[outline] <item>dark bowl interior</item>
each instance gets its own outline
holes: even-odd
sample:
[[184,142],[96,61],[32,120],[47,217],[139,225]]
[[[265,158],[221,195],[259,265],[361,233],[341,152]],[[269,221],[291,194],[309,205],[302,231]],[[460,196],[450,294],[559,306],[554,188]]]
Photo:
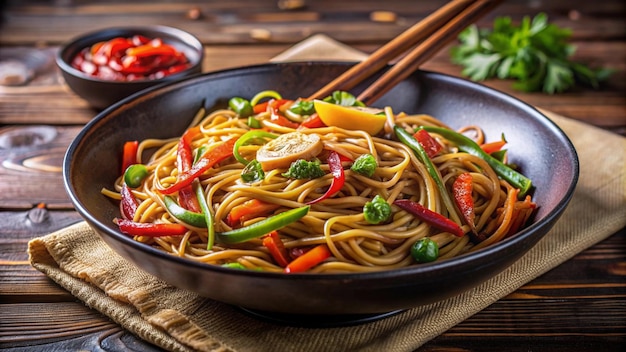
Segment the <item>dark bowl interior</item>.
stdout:
[[[476,124],[484,128],[488,139],[495,140],[504,132],[509,143],[511,161],[519,166],[522,172],[535,182],[534,199],[539,207],[530,225],[515,236],[476,252],[451,259],[387,272],[354,274],[283,274],[235,270],[193,262],[166,254],[122,235],[111,220],[119,214],[118,205],[99,194],[102,187],[111,187],[118,174],[122,144],[125,140],[179,136],[200,107],[224,106],[231,96],[250,97],[260,90],[275,89],[292,98],[307,96],[347,69],[348,63],[291,63],[263,65],[206,74],[145,91],[102,112],[81,131],[68,149],[64,163],[64,179],[67,190],[77,210],[112,248],[142,269],[178,287],[188,289],[210,298],[252,310],[290,315],[309,314],[342,316],[390,312],[435,302],[461,293],[502,271],[534,246],[549,230],[567,206],[578,178],[578,159],[572,144],[556,125],[533,108],[509,96],[477,84],[441,74],[419,71],[401,83],[374,104],[378,106],[391,105],[396,112],[423,113],[431,114],[453,127]],[[358,93],[366,83],[352,91]]]
[[[163,26],[146,26],[142,27],[127,27],[109,28],[89,33],[71,40],[60,49],[56,57],[56,62],[62,73],[63,78],[72,90],[96,109],[103,109],[118,101],[146,88],[165,82],[171,82],[192,75],[201,73],[204,54],[202,43],[191,34],[175,28]],[[138,34],[151,38],[161,38],[164,42],[173,46],[178,50],[184,53],[191,62],[191,66],[184,71],[158,79],[149,79],[133,81],[111,81],[95,78],[72,67],[70,63],[75,56],[83,49],[99,42],[119,37],[131,37]]]

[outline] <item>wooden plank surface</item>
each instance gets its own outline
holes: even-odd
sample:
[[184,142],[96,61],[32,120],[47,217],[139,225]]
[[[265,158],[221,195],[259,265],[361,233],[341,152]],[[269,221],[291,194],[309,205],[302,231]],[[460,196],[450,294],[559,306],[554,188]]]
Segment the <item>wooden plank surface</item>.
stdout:
[[[26,250],[28,240],[62,228],[80,220],[80,216],[74,211],[64,190],[60,170],[65,149],[75,135],[97,112],[67,89],[52,61],[28,86],[14,87],[0,86],[0,224],[0,326],[0,349],[10,351],[68,351],[89,350],[120,351],[157,351],[161,350],[136,338],[100,314],[88,308],[29,265]],[[362,1],[308,0],[302,9],[281,10],[275,0],[191,1],[167,1],[5,0],[0,5],[0,58],[10,50],[37,49],[36,53],[53,54],[60,44],[81,33],[94,29],[118,25],[165,24],[187,30],[199,37],[205,45],[204,72],[266,62],[292,45],[315,33],[323,33],[365,52],[371,52],[396,35],[443,4],[445,0],[368,0]],[[626,346],[626,231],[622,230],[531,282],[423,346],[419,351],[623,351]],[[536,106],[626,135],[626,5],[622,0],[594,1],[559,0],[549,1],[509,0],[478,24],[487,26],[495,16],[508,15],[515,20],[544,11],[558,25],[571,28],[577,50],[574,60],[615,69],[613,76],[598,91],[582,88],[553,96],[537,93],[520,93],[511,89],[511,82],[493,80],[484,83]],[[460,76],[461,68],[451,63],[445,49],[424,65],[424,69]],[[375,22],[370,19],[372,12],[383,10],[397,14],[395,22]],[[250,34],[253,29],[269,30],[270,38],[256,39]],[[44,210],[35,206],[45,202]]]

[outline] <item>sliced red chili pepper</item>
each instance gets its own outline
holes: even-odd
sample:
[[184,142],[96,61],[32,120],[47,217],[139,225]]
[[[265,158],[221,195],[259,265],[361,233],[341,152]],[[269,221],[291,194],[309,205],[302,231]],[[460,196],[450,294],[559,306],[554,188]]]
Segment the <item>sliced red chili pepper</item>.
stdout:
[[181,174],[179,174],[177,182],[168,188],[159,190],[163,194],[171,194],[178,191],[183,188],[190,185],[194,180],[211,167],[233,155],[233,147],[236,141],[236,138],[231,138],[203,155],[200,160],[189,169]]
[[473,185],[473,179],[470,173],[465,172],[458,176],[453,183],[452,188],[453,197],[456,204],[460,211],[465,222],[469,225],[472,232],[476,233],[476,229],[474,221],[475,217],[474,202],[472,197]]
[[[194,126],[185,131],[179,142],[177,149],[177,162],[179,173],[182,173],[190,169],[193,163],[193,158],[191,144],[194,137],[200,134],[200,127]],[[188,210],[195,212],[201,212],[200,205],[191,185],[181,188],[179,191],[179,205]]]
[[133,42],[125,38],[117,38],[109,42],[110,44],[110,48],[108,48],[109,52],[108,51],[109,57],[120,56],[124,55],[126,50],[133,47]]
[[331,172],[333,176],[333,179],[329,188],[324,195],[314,200],[307,203],[309,205],[317,203],[330,197],[340,191],[343,186],[345,182],[345,175],[341,161],[340,155],[334,151],[330,151],[328,155],[328,159],[327,161]]
[[121,194],[120,209],[122,216],[126,219],[132,220],[133,219],[138,207],[138,202],[132,193],[129,187],[125,184],[123,184],[120,194]]
[[132,42],[124,38],[118,37],[105,42],[96,52],[93,56],[102,55],[108,59],[110,59],[115,56],[122,56],[126,50],[133,46]]
[[426,131],[422,129],[418,129],[418,130],[413,136],[422,146],[425,151],[430,158],[434,157],[439,153],[442,148],[441,144],[440,144]]
[[273,231],[267,235],[263,237],[263,244],[268,250],[278,265],[282,267],[286,267],[289,263],[286,249],[277,231]]
[[138,147],[139,143],[138,141],[126,141],[123,147],[122,166],[121,174],[123,174],[127,168],[131,165],[138,163],[137,156]]
[[326,127],[326,126],[317,113],[315,113],[311,115],[301,123],[302,128],[303,127],[312,128],[319,128]]
[[183,236],[188,230],[186,227],[180,224],[170,223],[140,223],[125,219],[115,219],[122,233],[133,236],[147,236],[152,237],[175,236]]
[[264,202],[257,199],[251,199],[241,204],[236,206],[231,210],[226,219],[226,222],[229,226],[234,227],[241,223],[245,221],[256,217],[270,215],[272,212],[280,207],[280,205],[271,203]]
[[80,51],[72,61],[72,66],[90,75],[106,80],[134,80],[142,78],[160,78],[180,72],[189,67],[189,61],[183,52],[179,52],[175,47],[163,43],[160,38],[150,39],[140,35],[129,38],[116,37],[104,42],[99,42]]
[[459,237],[464,236],[464,232],[460,226],[451,220],[436,212],[430,210],[424,207],[420,204],[406,199],[394,200],[394,204],[425,222],[443,231],[451,233]]
[[326,244],[322,244],[313,248],[295,259],[286,266],[284,270],[285,273],[293,273],[304,272],[319,264],[332,255]]

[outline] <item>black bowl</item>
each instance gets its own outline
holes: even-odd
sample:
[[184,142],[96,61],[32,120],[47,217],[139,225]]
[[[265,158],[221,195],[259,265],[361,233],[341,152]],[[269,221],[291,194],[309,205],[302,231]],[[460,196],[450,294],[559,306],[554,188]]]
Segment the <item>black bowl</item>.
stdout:
[[[175,81],[193,75],[201,73],[204,54],[202,43],[195,37],[189,33],[175,28],[163,26],[145,26],[141,27],[120,27],[103,29],[85,34],[73,39],[61,47],[56,56],[56,63],[59,68],[66,83],[77,95],[84,99],[93,107],[97,109],[103,109],[120,100],[127,97],[136,92],[161,83]],[[152,38],[161,38],[163,42],[173,46],[185,54],[191,63],[190,67],[180,72],[158,79],[145,79],[133,81],[115,81],[99,79],[72,67],[71,63],[74,57],[83,49],[99,42],[121,37],[127,38],[137,34]]]
[[[103,111],[82,130],[68,149],[64,163],[64,179],[67,190],[76,209],[113,249],[142,269],[178,287],[190,290],[210,298],[248,309],[291,317],[307,314],[359,317],[365,315],[390,312],[435,302],[461,293],[492,277],[513,263],[537,243],[551,228],[565,209],[570,200],[578,178],[578,159],[574,148],[564,133],[546,117],[530,106],[507,95],[468,81],[440,74],[422,71],[415,73],[377,101],[376,106],[391,105],[395,111],[431,114],[453,127],[476,124],[484,128],[488,138],[498,139],[503,132],[508,140],[511,159],[535,183],[534,198],[539,207],[530,225],[514,236],[481,250],[447,260],[385,272],[349,274],[286,274],[238,270],[206,265],[170,255],[135,241],[119,232],[112,219],[119,216],[118,206],[99,193],[102,187],[111,187],[118,174],[122,144],[126,140],[173,137],[181,135],[199,108],[224,106],[231,96],[250,97],[260,90],[274,89],[294,97],[307,96],[347,69],[350,63],[291,63],[263,65],[206,74],[142,92]],[[357,94],[364,86],[352,90]]]

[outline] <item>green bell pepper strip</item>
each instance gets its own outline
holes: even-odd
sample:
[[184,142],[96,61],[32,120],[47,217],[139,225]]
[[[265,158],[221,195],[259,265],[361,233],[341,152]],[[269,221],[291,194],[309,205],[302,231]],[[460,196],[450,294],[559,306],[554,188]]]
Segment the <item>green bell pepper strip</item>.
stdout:
[[434,165],[423,147],[411,134],[404,129],[394,124],[394,132],[400,141],[411,149],[425,166],[429,174],[436,184],[441,194],[444,204],[448,211],[451,219],[459,225],[461,222],[459,215],[441,178],[437,169]]
[[169,196],[165,196],[163,199],[168,212],[174,217],[192,226],[202,228],[206,228],[207,224],[204,215],[200,213],[192,212],[184,208],[177,204],[173,197]]
[[244,165],[247,165],[250,161],[246,160],[239,152],[239,148],[246,144],[252,140],[260,138],[269,138],[274,139],[279,136],[262,130],[252,130],[247,132],[240,137],[238,139],[235,143],[233,147],[233,155],[238,161]]
[[525,196],[532,186],[532,181],[520,173],[514,170],[482,150],[478,144],[471,139],[455,131],[444,128],[428,126],[422,126],[426,131],[439,134],[457,145],[460,150],[472,155],[479,157],[484,160],[493,168],[497,175],[507,181],[512,185],[520,190],[518,197],[521,198]]
[[245,118],[253,114],[253,110],[252,106],[249,101],[243,98],[239,97],[234,97],[229,100],[229,107],[242,118]]
[[215,241],[215,234],[214,219],[212,214],[209,208],[204,191],[199,181],[195,179],[193,186],[198,202],[203,213],[203,215],[207,229],[207,250],[211,250]]
[[222,243],[229,244],[239,243],[263,236],[273,231],[277,230],[298,220],[305,216],[311,207],[307,205],[302,207],[292,209],[279,214],[274,215],[265,219],[252,224],[248,226],[224,232],[218,232],[215,234],[218,241]]

